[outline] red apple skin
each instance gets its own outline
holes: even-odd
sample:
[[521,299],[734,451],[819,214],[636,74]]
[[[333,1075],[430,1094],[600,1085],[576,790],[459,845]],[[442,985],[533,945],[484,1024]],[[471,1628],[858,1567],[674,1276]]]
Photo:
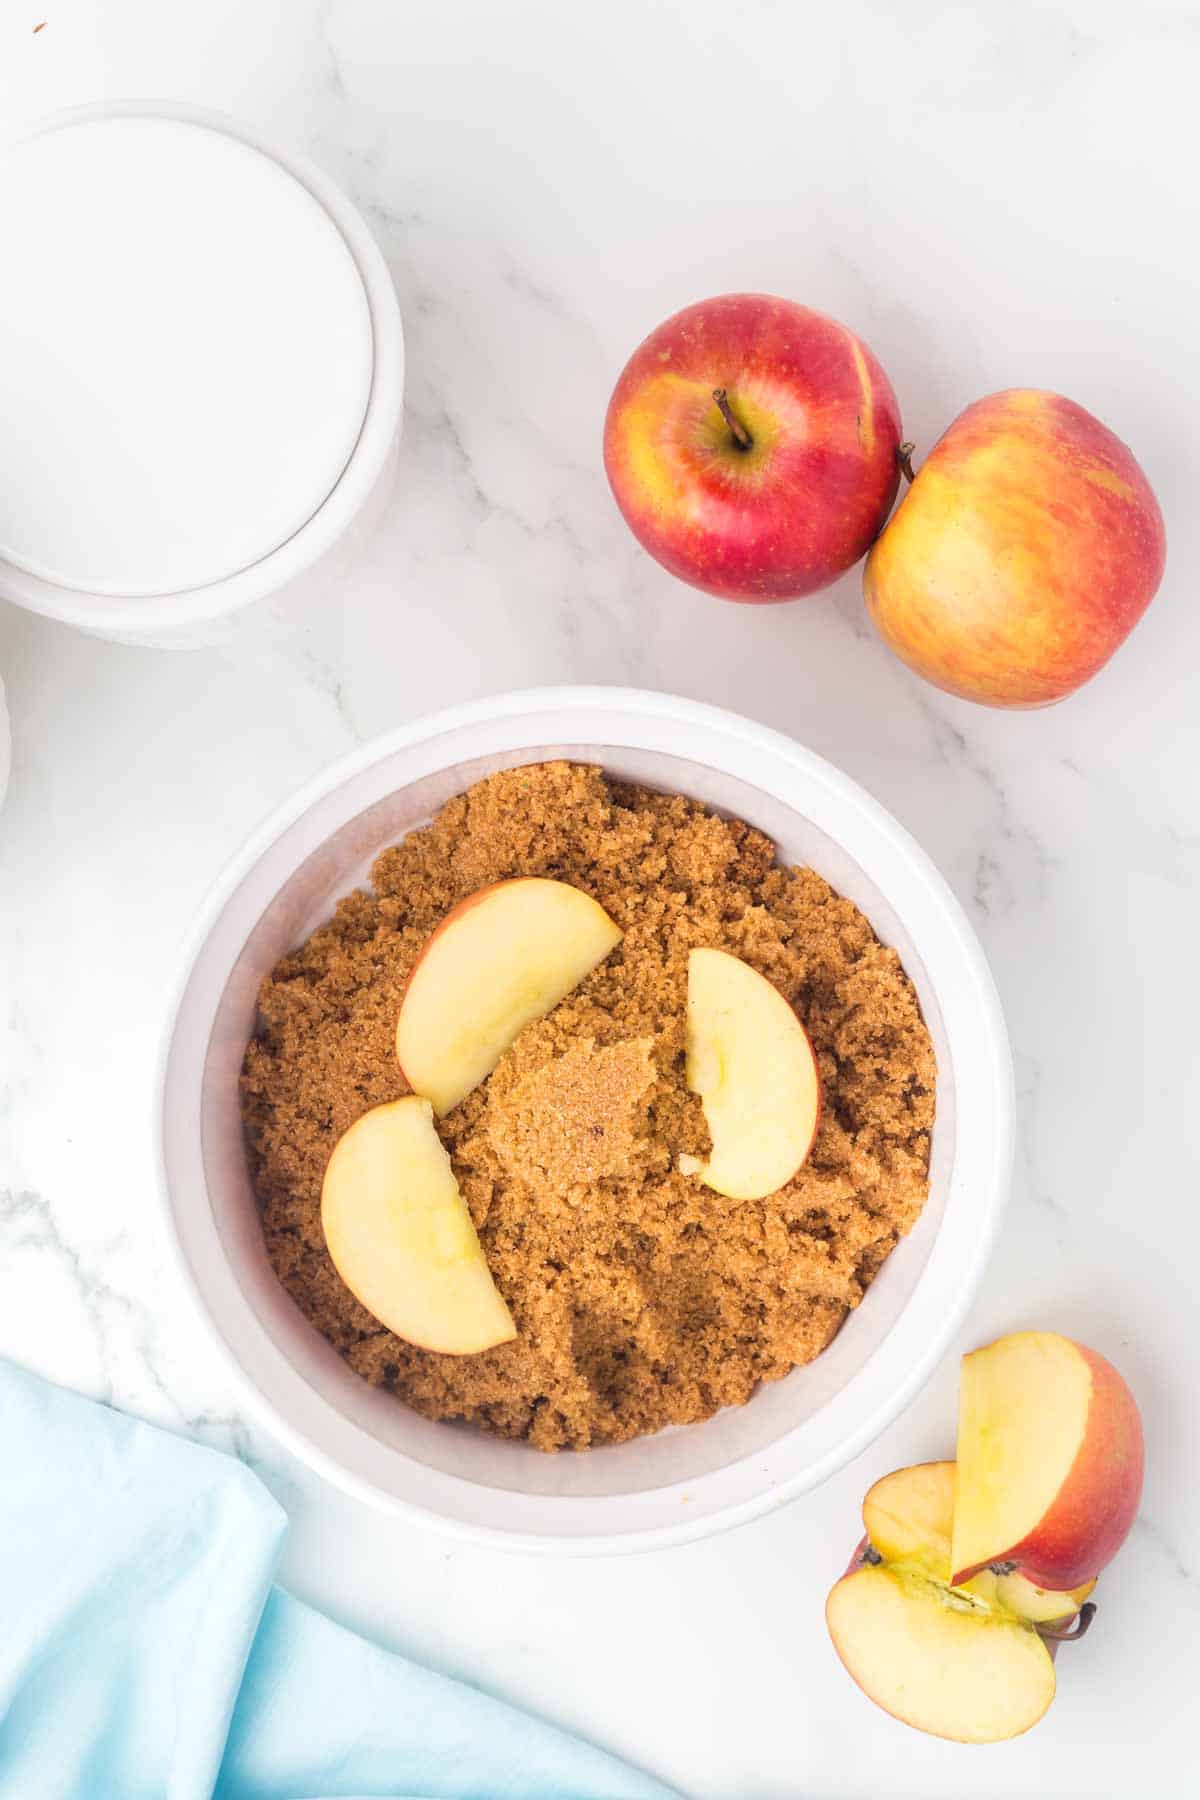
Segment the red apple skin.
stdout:
[[864,1534],[860,1539],[853,1552],[846,1568],[843,1572],[843,1577],[852,1574],[863,1565],[865,1553],[869,1547],[869,1538]]
[[1103,667],[1142,616],[1159,586],[1166,560],[1165,528],[1156,497],[1132,453],[1104,424],[1068,398],[1040,390],[1012,389],[979,400],[962,412],[934,447],[868,558],[863,582],[868,611],[887,645],[914,671],[949,693],[992,706],[1024,708],[1050,704],[1072,694]]
[[[666,320],[636,349],[619,378],[604,424],[604,463],[617,504],[641,545],[673,575],[709,593],[743,603],[777,602],[810,594],[834,581],[864,555],[886,520],[898,487],[899,405],[886,375],[866,345],[842,324],[792,301],[758,294],[732,294],[697,303]],[[723,388],[734,415],[754,439],[751,449],[740,451],[712,396]]]
[[[1090,1367],[1093,1384],[1085,1435],[1067,1477],[1049,1510],[1024,1539],[989,1558],[990,1563],[1015,1561],[1021,1574],[1038,1586],[1054,1591],[1072,1590],[1097,1576],[1121,1548],[1138,1513],[1144,1477],[1144,1443],[1140,1414],[1132,1392],[1119,1372],[1100,1353],[1075,1345]],[[989,1564],[981,1563],[952,1575],[956,1585]]]

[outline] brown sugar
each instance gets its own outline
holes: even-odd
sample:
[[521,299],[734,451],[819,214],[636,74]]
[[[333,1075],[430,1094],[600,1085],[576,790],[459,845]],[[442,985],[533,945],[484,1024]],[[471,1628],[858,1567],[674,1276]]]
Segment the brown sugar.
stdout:
[[644,1159],[640,1152],[649,1134],[649,1097],[656,1079],[653,1038],[645,1037],[598,1047],[593,1039],[584,1037],[510,1085],[507,1094],[494,1096],[487,1127],[492,1144],[511,1179],[531,1184],[540,1195],[553,1194],[573,1203],[586,1203],[588,1189],[601,1182],[637,1179]]
[[[433,1419],[463,1419],[546,1450],[584,1448],[703,1418],[819,1355],[921,1209],[926,1196],[936,1065],[915,994],[895,952],[880,945],[863,915],[811,870],[778,867],[769,838],[685,798],[621,785],[596,768],[556,763],[507,770],[480,783],[375,862],[372,892],[357,892],[263,983],[259,1029],[244,1058],[243,1115],[268,1252],[284,1287],[355,1371]],[[394,1029],[407,978],[429,935],[451,906],[490,881],[534,874],[572,882],[602,904],[626,934],[611,955],[546,1018],[526,1028],[489,1078],[439,1124],[493,1274],[519,1329],[514,1342],[464,1358],[421,1351],[387,1331],[343,1286],[326,1252],[320,1224],[320,1185],[335,1141],[364,1110],[409,1091],[394,1058]],[[677,1171],[680,1152],[703,1157],[710,1146],[699,1102],[684,1085],[686,953],[697,945],[729,949],[771,979],[797,1008],[817,1052],[825,1104],[810,1158],[786,1187],[758,1202],[732,1202]]]

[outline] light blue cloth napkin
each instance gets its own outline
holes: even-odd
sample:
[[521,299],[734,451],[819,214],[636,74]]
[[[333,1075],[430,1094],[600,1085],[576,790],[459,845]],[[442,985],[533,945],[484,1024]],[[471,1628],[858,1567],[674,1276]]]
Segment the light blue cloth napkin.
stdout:
[[283,1512],[253,1473],[231,1458],[146,1425],[0,1361],[0,1800],[501,1800],[670,1800],[666,1789],[580,1741],[473,1690],[374,1647],[271,1585],[271,1575],[287,1524]]

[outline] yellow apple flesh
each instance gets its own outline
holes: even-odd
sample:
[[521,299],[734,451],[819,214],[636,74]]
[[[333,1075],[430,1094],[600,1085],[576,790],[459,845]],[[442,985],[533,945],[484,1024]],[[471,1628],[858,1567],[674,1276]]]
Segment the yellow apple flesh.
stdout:
[[434,933],[410,976],[397,1024],[396,1047],[400,1067],[414,1092],[430,1100],[438,1117],[444,1116],[490,1074],[524,1026],[546,1015],[611,952],[623,934],[596,900],[566,883],[542,878],[522,878],[486,887],[454,908]]
[[972,1579],[968,1586],[973,1588],[987,1577],[994,1584],[995,1604],[1033,1624],[1060,1624],[1071,1621],[1096,1588],[1095,1576],[1068,1591],[1050,1590],[1032,1583],[1017,1571],[1000,1576],[986,1570]]
[[757,1200],[782,1188],[804,1163],[815,1137],[820,1114],[820,1089],[816,1062],[807,1034],[792,1007],[773,984],[736,956],[716,949],[696,948],[689,954],[686,1032],[687,1081],[690,1090],[699,1095],[713,1145],[707,1161],[683,1156],[679,1167],[723,1195],[736,1200]]
[[437,1132],[429,1102],[415,1095],[371,1109],[354,1123],[336,1144],[323,1181],[321,1216],[328,1251],[341,1278],[366,1309],[395,1334],[420,1347],[445,1354],[472,1355],[516,1337],[513,1319],[493,1280],[469,1212]]
[[950,1545],[955,1489],[955,1463],[941,1460],[895,1471],[875,1482],[863,1500],[863,1524],[869,1543],[888,1564],[916,1562],[934,1579],[950,1582]]
[[[866,1536],[827,1602],[827,1622],[838,1655],[863,1691],[883,1709],[918,1729],[960,1742],[992,1742],[1025,1732],[1042,1716],[1055,1695],[1054,1638],[1063,1634],[1048,1627],[1069,1625],[1095,1583],[1071,1593],[1045,1594],[1018,1578],[984,1570],[960,1587],[950,1585],[951,1538],[956,1492],[955,1464],[943,1461],[895,1471],[874,1484],[863,1502]],[[1044,1625],[1051,1642],[1045,1642],[1038,1628]]]
[[1031,1728],[1045,1713],[1055,1694],[1054,1660],[1034,1628],[961,1599],[923,1577],[885,1564],[865,1564],[836,1583],[827,1600],[826,1619],[834,1646],[845,1667],[866,1695],[894,1717],[924,1732],[963,1743],[989,1743],[1014,1737]]
[[[956,1464],[944,1461],[908,1467],[883,1477],[872,1486],[863,1502],[863,1521],[869,1543],[888,1564],[910,1567],[949,1587],[951,1574],[951,1548],[956,1486]],[[1073,1617],[1095,1588],[1094,1578],[1069,1591],[1052,1591],[1035,1585],[1017,1572],[999,1574],[988,1567],[961,1585],[965,1593],[1030,1623],[1059,1622]]]

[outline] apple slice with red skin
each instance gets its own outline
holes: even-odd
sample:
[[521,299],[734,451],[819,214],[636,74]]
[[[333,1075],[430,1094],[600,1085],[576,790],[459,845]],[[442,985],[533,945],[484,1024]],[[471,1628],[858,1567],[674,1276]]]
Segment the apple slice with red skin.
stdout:
[[473,894],[450,911],[430,939],[409,978],[397,1025],[396,1048],[401,1070],[415,1092],[429,1099],[441,1118],[490,1074],[524,1026],[546,1015],[606,957],[621,939],[621,931],[596,900],[567,883],[531,876],[494,884]]
[[961,1380],[956,1494],[951,1555],[953,1579],[958,1585],[989,1565],[1007,1567],[1041,1589],[1069,1590],[1099,1573],[1119,1550],[1136,1518],[1142,1489],[1144,1452],[1140,1418],[1134,1396],[1116,1369],[1097,1353],[1053,1332],[1020,1332],[1005,1337],[964,1357]]
[[863,1516],[868,1532],[854,1553],[848,1571],[829,1594],[826,1619],[838,1655],[861,1689],[884,1710],[920,1730],[960,1742],[992,1742],[1021,1734],[1043,1716],[1055,1693],[1054,1655],[1060,1639],[1083,1633],[1094,1609],[1086,1606],[1076,1626],[1070,1626],[1079,1595],[1048,1596],[1044,1605],[1058,1623],[1040,1625],[1021,1610],[1024,1587],[1004,1588],[993,1571],[985,1571],[962,1590],[948,1585],[949,1553],[955,1487],[954,1464],[941,1462],[898,1471],[876,1483],[864,1501]]
[[429,1101],[409,1095],[366,1112],[343,1134],[332,1154],[324,1177],[321,1208],[322,1226],[330,1256],[342,1280],[368,1311],[397,1335],[422,1348],[447,1354],[474,1354],[510,1340],[518,1335],[509,1310],[495,1285],[470,1214],[436,1130]]
[[820,1118],[820,1085],[816,1061],[809,1038],[793,1007],[772,983],[736,956],[721,950],[697,947],[689,953],[686,1032],[687,1083],[700,1097],[713,1145],[707,1160],[681,1156],[679,1167],[721,1194],[737,1200],[761,1199],[783,1187],[803,1164],[814,1141]]

